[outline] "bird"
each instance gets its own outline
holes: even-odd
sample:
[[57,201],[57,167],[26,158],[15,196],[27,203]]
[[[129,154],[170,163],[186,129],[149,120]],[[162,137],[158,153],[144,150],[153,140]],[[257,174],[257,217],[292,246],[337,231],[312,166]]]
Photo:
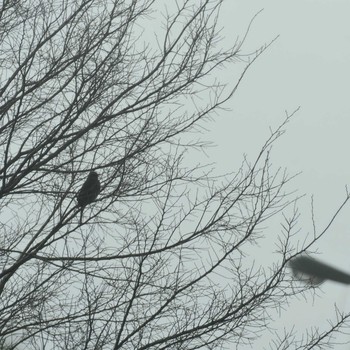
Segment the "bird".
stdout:
[[98,178],[98,174],[94,171],[91,171],[88,176],[81,188],[77,194],[77,198],[78,204],[81,208],[80,223],[82,223],[82,217],[84,208],[89,204],[95,201],[100,192],[100,183]]
[[327,280],[338,282],[344,284],[350,284],[350,275],[342,271],[327,264],[305,255],[301,255],[294,258],[288,263],[295,277],[302,281],[310,284],[314,286],[317,286]]

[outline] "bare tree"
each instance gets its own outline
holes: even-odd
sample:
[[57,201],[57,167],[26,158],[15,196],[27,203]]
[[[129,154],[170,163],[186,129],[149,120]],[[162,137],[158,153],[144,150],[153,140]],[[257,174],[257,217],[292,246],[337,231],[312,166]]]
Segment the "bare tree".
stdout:
[[[272,170],[269,155],[271,145],[283,132],[286,121],[269,138],[254,161],[243,160],[241,168],[226,176],[214,176],[207,167],[193,161],[189,169],[183,162],[189,151],[203,148],[207,145],[195,136],[208,118],[212,117],[235,92],[246,71],[263,50],[252,56],[233,86],[217,82],[216,71],[241,59],[242,40],[227,50],[220,47],[218,19],[221,0],[182,0],[162,12],[156,0],[42,0],[26,1],[4,0],[0,10],[0,83],[1,209],[0,340],[12,348],[23,346],[28,349],[218,349],[233,344],[241,345],[254,340],[262,326],[267,327],[272,318],[266,310],[278,307],[295,295],[309,292],[311,286],[301,286],[284,270],[289,260],[306,249],[324,233],[316,234],[297,251],[291,241],[296,230],[297,212],[285,221],[283,234],[279,238],[279,262],[272,266],[256,267],[249,259],[249,250],[262,236],[262,226],[295,200],[284,190],[289,178],[281,169]],[[91,170],[99,175],[101,191],[95,201],[86,205],[81,223],[79,217],[81,209],[76,196]],[[300,348],[320,347],[348,318],[345,314],[337,324],[314,337],[302,338]],[[282,349],[294,335],[275,340],[276,348]],[[156,23],[158,27],[154,36],[149,23]]]

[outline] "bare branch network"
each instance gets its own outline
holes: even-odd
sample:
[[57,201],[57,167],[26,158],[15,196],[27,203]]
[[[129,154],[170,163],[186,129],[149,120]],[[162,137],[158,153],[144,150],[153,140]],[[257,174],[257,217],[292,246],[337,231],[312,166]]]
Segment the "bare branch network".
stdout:
[[[270,160],[270,147],[281,135],[291,115],[273,132],[253,162],[244,159],[240,168],[225,176],[215,176],[208,167],[191,160],[192,167],[185,166],[184,159],[208,145],[198,137],[205,123],[224,107],[224,103],[234,94],[248,68],[264,49],[251,56],[234,84],[226,84],[217,79],[218,72],[241,60],[242,40],[227,49],[222,48],[218,18],[222,0],[184,0],[165,5],[153,0],[4,0],[0,6],[0,158],[0,233],[0,345],[4,349],[203,349],[244,348],[244,344],[252,344],[271,323],[276,309],[283,308],[289,299],[302,293],[308,295],[311,287],[298,284],[284,269],[290,258],[310,247],[323,233],[305,241],[303,247],[295,248],[298,213],[294,211],[291,218],[285,218],[281,235],[277,239],[276,263],[272,266],[256,266],[249,252],[264,235],[266,223],[295,201],[285,188],[290,178],[282,169],[273,170]],[[299,349],[320,348],[330,344],[333,335],[350,317],[340,313],[337,321],[323,330],[313,329],[305,336],[287,332],[271,341],[272,347],[282,349],[292,342]],[[93,179],[96,172],[100,186]]]

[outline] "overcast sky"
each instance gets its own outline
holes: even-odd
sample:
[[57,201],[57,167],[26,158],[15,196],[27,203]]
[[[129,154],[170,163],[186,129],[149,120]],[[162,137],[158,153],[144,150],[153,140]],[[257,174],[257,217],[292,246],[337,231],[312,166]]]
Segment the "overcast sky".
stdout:
[[[314,195],[316,222],[320,231],[345,197],[345,185],[350,185],[350,97],[350,27],[349,22],[350,2],[337,0],[320,1],[300,0],[287,1],[277,0],[229,0],[224,7],[221,19],[225,29],[226,40],[234,42],[236,36],[243,34],[250,20],[259,10],[264,9],[255,20],[242,51],[251,52],[269,42],[279,34],[278,39],[259,59],[251,68],[230,104],[232,111],[226,113],[212,124],[212,134],[218,146],[209,152],[225,170],[232,169],[232,163],[239,165],[242,159],[242,154],[247,153],[252,160],[269,134],[269,127],[276,127],[283,119],[286,111],[291,112],[300,106],[300,110],[289,124],[286,133],[275,146],[272,157],[274,165],[287,167],[290,175],[302,171],[302,173],[293,183],[293,188],[307,195],[299,204],[302,215],[299,224],[306,232],[311,230],[310,196]],[[327,318],[334,318],[334,302],[345,311],[350,311],[350,288],[326,282],[320,289],[320,297],[306,302],[302,300],[281,318],[283,324],[288,325],[298,322],[300,326],[316,325]],[[349,219],[350,206],[347,206],[328,233],[317,246],[322,260],[344,269],[350,271],[350,259],[349,255],[350,239]],[[348,346],[337,346],[337,349],[350,349]]]

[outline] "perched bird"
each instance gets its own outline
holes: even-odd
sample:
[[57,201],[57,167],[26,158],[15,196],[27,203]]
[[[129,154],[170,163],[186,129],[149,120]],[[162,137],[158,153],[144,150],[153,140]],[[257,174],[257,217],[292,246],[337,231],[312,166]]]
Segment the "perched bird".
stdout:
[[295,277],[302,281],[310,284],[316,286],[322,283],[327,280],[330,280],[345,284],[350,284],[350,274],[348,274],[319,261],[316,260],[308,256],[304,255],[303,256],[299,256],[291,260],[289,264]]
[[98,179],[98,175],[95,171],[91,171],[88,176],[86,180],[79,191],[77,195],[77,199],[78,203],[81,208],[80,224],[82,221],[83,210],[85,206],[95,201],[97,197],[100,192],[100,183]]

